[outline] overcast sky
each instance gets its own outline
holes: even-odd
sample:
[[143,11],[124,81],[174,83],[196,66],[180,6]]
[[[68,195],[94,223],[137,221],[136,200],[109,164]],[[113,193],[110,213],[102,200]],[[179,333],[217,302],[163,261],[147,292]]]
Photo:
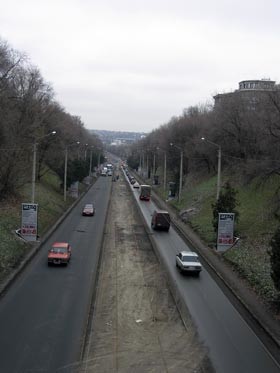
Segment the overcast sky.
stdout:
[[80,116],[86,128],[144,132],[148,132],[169,121],[172,116],[179,116],[186,107],[212,102],[214,94],[235,90],[240,80],[269,78],[279,83],[280,77],[280,0],[88,0],[0,0],[0,37],[15,49],[24,52],[29,56],[30,62],[39,68],[45,81],[50,82],[56,93],[56,99],[70,114]]

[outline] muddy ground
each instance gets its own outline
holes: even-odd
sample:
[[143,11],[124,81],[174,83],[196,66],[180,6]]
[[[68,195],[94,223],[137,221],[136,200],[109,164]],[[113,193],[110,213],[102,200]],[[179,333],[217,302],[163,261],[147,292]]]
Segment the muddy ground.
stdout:
[[90,372],[100,373],[107,372],[190,372],[194,373],[213,372],[208,358],[207,351],[199,340],[194,327],[190,319],[183,323],[168,287],[164,272],[154,252],[134,202],[132,194],[122,174],[119,181],[113,183],[112,197],[106,227],[93,315],[89,325],[88,335],[84,351],[84,359],[80,369],[81,373]]

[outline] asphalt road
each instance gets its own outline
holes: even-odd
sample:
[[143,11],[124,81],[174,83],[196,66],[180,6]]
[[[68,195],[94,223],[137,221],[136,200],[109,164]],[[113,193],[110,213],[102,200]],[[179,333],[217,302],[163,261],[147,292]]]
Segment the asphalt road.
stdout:
[[[280,373],[280,367],[267,350],[263,344],[233,306],[216,283],[205,269],[201,273],[199,278],[183,275],[176,269],[175,262],[175,255],[182,250],[191,250],[171,226],[169,232],[154,231],[149,228],[162,259],[164,262],[170,277],[175,284],[191,315],[197,328],[198,334],[203,342],[209,350],[209,355],[213,365],[217,373]],[[147,224],[150,228],[151,216],[156,207],[153,202],[139,201],[139,191],[131,188],[139,205]]]
[[121,175],[119,181],[113,183],[112,197],[106,222],[106,234],[103,241],[96,295],[94,303],[94,310],[88,331],[83,364],[78,372],[91,373],[105,373],[109,372],[128,373],[179,373],[183,372],[202,373],[214,373],[208,358],[207,351],[198,340],[196,330],[188,318],[188,329],[184,326],[168,285],[164,269],[158,260],[145,229],[136,205],[126,182]]
[[[43,244],[39,252],[0,301],[0,372],[6,373],[45,372],[70,372],[79,362],[81,346],[84,340],[85,330],[101,244],[112,179],[108,177],[98,179],[88,192],[79,202],[49,239]],[[66,267],[47,267],[47,251],[53,241],[68,241],[72,247],[72,258],[70,264]],[[85,203],[94,203],[97,214],[93,217],[82,217],[81,212]]]

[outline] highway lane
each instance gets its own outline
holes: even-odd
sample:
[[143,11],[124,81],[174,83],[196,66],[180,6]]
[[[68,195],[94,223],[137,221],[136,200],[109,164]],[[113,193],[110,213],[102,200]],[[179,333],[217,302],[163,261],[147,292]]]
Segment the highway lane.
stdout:
[[[107,177],[98,179],[88,192],[79,202],[49,239],[45,242],[36,256],[19,277],[0,301],[0,371],[7,373],[40,372],[68,372],[77,365],[81,346],[84,335],[87,317],[102,239],[106,213],[110,196],[111,184],[112,179]],[[70,264],[66,267],[47,267],[47,251],[53,241],[68,241],[72,246],[72,258]],[[85,203],[93,203],[96,207],[96,215],[92,217],[82,217],[81,212]]]
[[[212,362],[217,373],[265,373],[263,372],[275,373],[280,372],[280,368],[263,344],[233,306],[216,283],[205,269],[201,273],[200,278],[188,276],[184,276],[176,269],[175,262],[175,255],[182,250],[191,250],[174,229],[171,227],[169,232],[154,231],[149,228],[158,248],[161,256],[172,280],[176,284],[177,288],[185,302],[197,328],[199,336],[209,350],[209,355]],[[139,191],[132,188],[133,193],[148,226],[150,227],[151,216],[156,207],[153,202],[139,201]]]

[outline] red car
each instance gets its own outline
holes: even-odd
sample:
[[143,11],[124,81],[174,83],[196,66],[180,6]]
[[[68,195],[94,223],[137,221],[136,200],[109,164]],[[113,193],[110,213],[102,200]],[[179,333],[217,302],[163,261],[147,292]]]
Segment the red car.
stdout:
[[48,265],[54,264],[57,265],[63,264],[67,265],[69,262],[71,258],[71,246],[66,242],[55,242],[49,250],[48,253]]
[[93,216],[95,213],[95,209],[92,204],[86,204],[83,209],[82,214],[84,216]]

